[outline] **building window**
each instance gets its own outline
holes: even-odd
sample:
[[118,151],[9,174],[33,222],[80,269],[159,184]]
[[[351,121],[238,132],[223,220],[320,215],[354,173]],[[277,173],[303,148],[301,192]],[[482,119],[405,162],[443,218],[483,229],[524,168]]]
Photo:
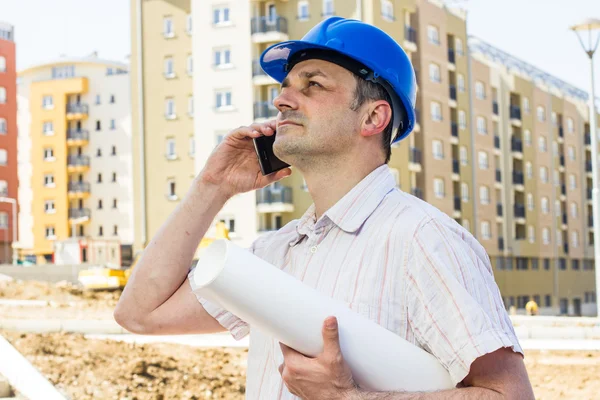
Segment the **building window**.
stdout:
[[102,175],[103,174],[99,173],[97,175],[97,183],[102,183]]
[[99,226],[98,235],[98,236],[102,237],[100,236],[103,236],[103,227],[101,226]]
[[214,54],[215,66],[217,67],[224,68],[230,66],[231,66],[231,53],[230,49],[226,48],[221,48],[223,49],[219,49],[215,50]]
[[302,21],[306,21],[310,18],[309,11],[309,5],[308,1],[299,1],[298,4],[297,10],[298,16],[298,20]]
[[484,100],[486,97],[485,85],[484,83],[480,81],[476,81],[475,86],[476,97],[477,99]]
[[467,149],[465,146],[461,146],[459,150],[460,163],[464,166],[468,165],[468,154]]
[[523,100],[523,109],[526,114],[529,114],[530,112],[530,103],[528,98],[526,97],[524,97]]
[[555,200],[555,212],[556,216],[560,215],[561,213],[561,204],[560,200]]
[[163,36],[166,38],[171,38],[175,36],[173,19],[169,16],[170,17],[164,17],[163,22]]
[[56,238],[54,226],[46,226],[45,229],[45,235],[46,239],[54,239]]
[[575,202],[571,202],[570,207],[571,215],[573,218],[577,218],[578,214],[578,207],[576,203]]
[[116,123],[115,119],[111,119],[110,125],[110,129],[113,130],[117,129],[116,128]]
[[546,152],[547,150],[547,141],[545,137],[544,136],[540,136],[538,139],[538,147],[540,152]]
[[116,198],[113,199],[113,203],[112,207],[113,209],[117,209],[118,207],[118,202]]
[[166,155],[167,159],[172,160],[177,159],[176,148],[176,143],[174,138],[168,138],[166,142]]
[[4,180],[0,180],[0,196],[8,197],[8,182]]
[[225,25],[230,23],[230,11],[228,7],[220,7],[222,8],[217,8],[213,9],[213,23],[216,25]]
[[0,72],[6,72],[6,58],[4,56],[0,56]]
[[113,231],[113,235],[116,236],[118,235],[118,226],[116,225],[114,225]]
[[431,117],[433,121],[442,121],[442,115],[441,104],[438,102],[432,101],[430,106],[431,112]]
[[548,168],[546,167],[540,167],[540,178],[543,184],[544,183],[548,183]]
[[[53,108],[53,97],[50,95],[44,95],[42,101],[42,107],[46,109],[50,109]],[[1,101],[2,95],[2,89],[4,88],[0,88],[0,102],[3,102]],[[6,95],[4,90],[4,96]]]
[[100,105],[101,103],[101,97],[98,93],[98,95],[96,95],[95,101],[95,105]]
[[47,136],[55,134],[54,133],[53,126],[53,122],[51,121],[46,121],[44,122],[43,123],[43,134]]
[[45,174],[44,177],[44,186],[47,187],[53,187],[55,186],[53,174]]
[[531,162],[527,162],[526,161],[525,166],[526,175],[528,179],[532,179],[533,177],[533,167]]
[[235,219],[232,217],[220,217],[220,222],[224,223],[228,229],[230,233],[235,233]]
[[99,209],[103,209],[103,202],[100,198],[98,201],[98,205],[97,208]]
[[444,198],[445,194],[445,189],[444,180],[440,178],[434,178],[433,183],[434,189],[434,193],[435,197],[440,198]]
[[545,108],[542,106],[538,106],[537,109],[537,115],[538,121],[543,122],[545,121]]
[[527,203],[527,206],[530,211],[533,210],[534,210],[534,199],[533,194],[529,193],[527,193],[526,199]]
[[457,55],[464,55],[464,51],[463,42],[461,38],[455,37],[454,42],[455,47],[455,51]]
[[444,158],[443,143],[439,140],[433,140],[432,143],[433,158],[440,160]]
[[553,111],[551,114],[551,120],[553,124],[553,125],[557,126],[557,116],[556,112]]
[[428,41],[432,44],[440,46],[440,41],[439,30],[437,27],[430,25],[427,27]]
[[541,200],[541,207],[543,214],[548,214],[549,212],[549,201],[548,197],[542,197]]
[[176,184],[175,180],[171,178],[167,180],[167,198],[170,200],[175,200],[178,198],[176,192]]
[[173,57],[169,56],[164,59],[164,75],[165,77],[170,79],[175,77],[174,66],[174,64]]
[[382,17],[387,20],[390,21],[394,21],[394,8],[392,2],[389,0],[381,0],[381,7]]
[[0,134],[6,134],[7,132],[7,123],[6,119],[2,118],[0,118]]
[[231,91],[219,91],[215,93],[216,108],[219,109],[230,109],[232,105],[232,95]]
[[490,222],[488,221],[482,221],[481,224],[482,239],[487,240],[491,239],[491,233]]
[[111,95],[110,98],[110,103],[112,104],[116,103],[116,100],[115,95]]
[[571,161],[575,161],[576,159],[576,151],[574,146],[569,146],[568,149],[568,154],[569,158]]
[[535,230],[534,226],[529,225],[528,228],[528,238],[530,243],[534,243],[535,241]]
[[190,53],[187,57],[186,62],[186,71],[189,76],[193,76],[193,57]]
[[111,149],[111,155],[114,156],[117,154],[116,146],[112,146]]
[[117,182],[117,175],[114,171],[112,174],[112,178],[111,181],[113,182]]
[[488,153],[484,151],[479,151],[478,154],[479,168],[485,170],[489,168],[489,160]]
[[479,134],[483,134],[483,135],[487,134],[487,122],[485,118],[486,117],[478,116],[477,119],[477,129]]
[[60,79],[74,77],[75,75],[75,66],[73,65],[64,65],[66,66],[54,67],[52,69],[52,79]]
[[554,184],[555,186],[559,186],[559,174],[558,170],[555,169],[553,172]]
[[96,131],[100,131],[101,129],[101,122],[102,121],[98,120],[96,122]]
[[47,161],[53,161],[54,159],[53,149],[51,148],[45,148],[44,151],[44,160]]
[[192,14],[187,14],[186,19],[186,33],[190,35],[192,34],[193,30],[193,21]]
[[462,130],[466,129],[466,115],[465,111],[461,110],[458,111],[458,116],[459,128]]
[[334,1],[332,0],[323,0],[323,17],[333,16],[334,14]]
[[578,231],[573,231],[571,234],[571,243],[574,248],[577,248],[579,245],[579,236]]
[[97,152],[96,156],[99,157],[103,156],[102,155],[102,151],[101,148],[97,148]]
[[175,119],[176,117],[175,102],[173,98],[169,98],[165,99],[165,115],[167,119]]
[[188,97],[188,116],[193,117],[194,115],[194,99],[192,95],[191,95],[189,96]]
[[44,203],[44,210],[46,214],[52,214],[56,213],[55,205],[54,200],[46,200]]
[[192,135],[189,139],[189,154],[191,158],[195,157],[195,139]]
[[569,183],[570,189],[576,189],[577,186],[576,177],[574,174],[570,174],[569,177]]
[[464,76],[461,74],[457,74],[457,81],[458,91],[460,92],[464,92],[466,91],[465,82]]
[[0,229],[8,229],[8,213],[6,212],[0,212]]
[[524,132],[524,142],[526,146],[530,146],[532,144],[532,140],[531,131],[526,129]]
[[573,133],[574,131],[574,122],[572,118],[567,118],[567,129],[568,133]]
[[490,204],[490,191],[488,187],[486,186],[481,186],[480,189],[480,203],[484,205]]
[[468,202],[469,200],[469,188],[467,183],[463,182],[462,184],[461,182],[461,198],[463,202]]
[[439,83],[441,82],[441,78],[440,69],[439,65],[430,62],[429,67],[429,77],[431,82]]
[[542,231],[542,237],[543,243],[544,245],[548,245],[550,243],[550,239],[549,228],[545,227],[544,227]]

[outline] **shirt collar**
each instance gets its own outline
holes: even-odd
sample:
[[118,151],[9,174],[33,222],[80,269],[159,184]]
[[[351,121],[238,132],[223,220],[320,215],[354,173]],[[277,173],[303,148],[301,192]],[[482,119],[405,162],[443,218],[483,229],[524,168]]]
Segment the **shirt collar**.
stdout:
[[373,171],[355,186],[316,222],[315,205],[311,205],[299,221],[296,227],[299,238],[314,230],[327,225],[332,222],[347,233],[352,233],[358,230],[366,220],[375,210],[387,194],[396,187],[395,180],[387,165],[382,165]]

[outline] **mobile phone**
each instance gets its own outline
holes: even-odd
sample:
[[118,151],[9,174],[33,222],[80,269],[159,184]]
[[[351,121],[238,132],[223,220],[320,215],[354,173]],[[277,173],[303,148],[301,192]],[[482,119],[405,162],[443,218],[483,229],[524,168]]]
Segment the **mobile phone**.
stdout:
[[271,136],[263,136],[253,139],[255,149],[259,164],[263,175],[267,175],[290,166],[276,157],[273,151],[273,145],[275,140],[276,132]]

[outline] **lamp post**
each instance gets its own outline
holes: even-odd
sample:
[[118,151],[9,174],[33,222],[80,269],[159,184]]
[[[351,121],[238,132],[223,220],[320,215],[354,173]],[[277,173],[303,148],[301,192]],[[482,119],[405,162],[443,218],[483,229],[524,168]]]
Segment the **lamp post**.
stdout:
[[593,57],[600,41],[600,19],[589,18],[570,28],[576,33],[580,42],[590,61],[591,75],[590,121],[591,133],[591,139],[592,175],[593,179],[592,196],[593,220],[594,244],[595,267],[596,289],[596,299],[597,315],[600,316],[600,302],[597,297],[600,292],[600,191],[598,169],[598,142],[596,126],[596,119],[594,71]]
[[0,203],[8,203],[12,204],[12,212],[13,216],[12,221],[12,231],[13,241],[12,245],[13,249],[12,254],[12,261],[13,265],[17,265],[18,256],[15,250],[14,246],[17,242],[17,231],[16,227],[17,223],[17,210],[16,199],[5,197],[0,197]]

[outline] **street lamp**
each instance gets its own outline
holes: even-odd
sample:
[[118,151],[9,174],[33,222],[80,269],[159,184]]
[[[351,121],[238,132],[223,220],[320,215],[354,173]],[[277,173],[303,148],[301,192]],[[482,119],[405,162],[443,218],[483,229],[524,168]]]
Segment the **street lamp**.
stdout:
[[593,219],[594,245],[596,286],[596,299],[597,315],[600,316],[600,302],[598,298],[600,291],[600,192],[598,169],[598,141],[596,129],[596,120],[594,70],[593,57],[600,41],[600,19],[589,18],[570,28],[576,33],[583,48],[590,60],[591,74],[590,122],[591,131],[592,161],[592,174],[593,180],[592,197]]
[[13,238],[12,251],[12,264],[17,265],[18,255],[14,247],[17,242],[17,228],[16,230],[17,222],[17,207],[16,200],[12,198],[0,197],[0,203],[8,203],[12,204],[12,212],[13,216],[12,221],[13,221],[12,226],[12,234]]

